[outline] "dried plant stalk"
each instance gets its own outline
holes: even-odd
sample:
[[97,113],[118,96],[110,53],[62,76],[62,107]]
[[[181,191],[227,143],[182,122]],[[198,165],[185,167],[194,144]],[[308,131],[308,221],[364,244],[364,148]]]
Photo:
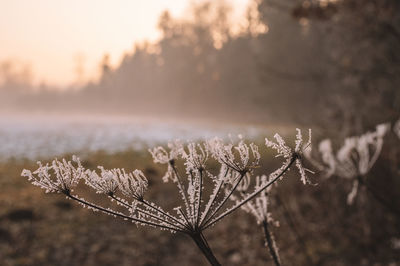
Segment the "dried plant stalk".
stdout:
[[[204,236],[203,232],[234,211],[248,204],[278,180],[279,181],[294,163],[300,172],[301,179],[305,184],[308,180],[301,162],[301,152],[302,138],[300,130],[298,130],[295,150],[290,149],[279,135],[275,135],[277,143],[266,140],[266,145],[276,150],[285,160],[280,168],[274,171],[251,191],[242,195],[242,199],[237,199],[232,207],[226,204],[231,200],[243,181],[253,175],[253,170],[259,166],[260,160],[260,154],[255,144],[246,144],[242,138],[236,145],[232,142],[226,143],[220,139],[216,138],[200,143],[190,143],[185,146],[178,141],[170,143],[168,151],[161,146],[150,150],[155,163],[168,164],[168,169],[162,180],[166,182],[172,182],[176,185],[183,204],[174,208],[176,215],[172,214],[156,204],[144,198],[148,187],[148,181],[144,174],[139,169],[129,173],[122,169],[115,169],[107,170],[100,166],[98,171],[94,171],[84,168],[77,157],[73,156],[72,161],[61,160],[55,160],[50,164],[39,163],[39,168],[33,172],[24,169],[22,175],[27,177],[33,184],[53,193],[62,193],[67,197],[90,209],[128,220],[138,225],[145,225],[176,233],[183,233],[191,237],[207,259],[211,265],[220,265],[213,253]],[[125,208],[125,213],[112,208],[107,208],[88,201],[79,196],[74,194],[73,189],[83,179],[87,186],[104,195],[116,204]],[[219,173],[213,174],[208,168],[208,163],[211,159],[219,163]],[[204,182],[210,182],[213,186],[212,192],[208,196],[205,192]],[[180,160],[186,169],[183,176],[177,165]]]

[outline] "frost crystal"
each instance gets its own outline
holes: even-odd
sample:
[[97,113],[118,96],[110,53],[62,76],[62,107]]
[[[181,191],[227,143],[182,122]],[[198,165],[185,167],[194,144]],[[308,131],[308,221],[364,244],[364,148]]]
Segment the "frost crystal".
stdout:
[[[241,208],[245,211],[253,215],[256,219],[258,224],[261,224],[263,221],[272,222],[271,214],[268,211],[268,207],[269,201],[268,194],[272,188],[270,185],[269,187],[261,191],[259,195],[252,200],[243,205]],[[240,198],[245,196],[250,185],[250,179],[249,177],[245,179],[244,178],[241,185],[238,189],[242,197],[235,196],[231,197],[232,200],[237,202],[240,201]],[[264,175],[260,176],[256,176],[256,183],[254,186],[255,189],[259,189],[270,181],[268,177]]]
[[249,145],[244,142],[241,135],[239,135],[240,142],[235,146],[232,140],[226,145],[221,139],[217,138],[211,139],[207,141],[207,147],[211,155],[219,162],[238,172],[246,172],[258,166],[260,159],[260,155],[258,151],[258,147],[253,143],[249,144]]
[[48,193],[52,192],[69,194],[71,192],[72,188],[76,186],[80,179],[85,176],[85,171],[77,157],[73,157],[73,161],[66,161],[64,158],[61,162],[56,159],[52,161],[51,165],[48,164],[44,165],[40,162],[38,162],[39,168],[32,173],[31,171],[24,169],[21,175],[28,178],[33,184],[42,188]]
[[208,150],[205,146],[204,148],[200,143],[190,143],[187,145],[188,153],[184,152],[183,151],[182,156],[185,161],[186,170],[188,174],[193,171],[197,170],[201,170],[205,169],[206,165],[205,164],[209,156]]
[[148,181],[142,171],[136,170],[131,173],[126,173],[124,169],[121,170],[116,168],[115,172],[116,178],[118,181],[118,186],[121,192],[126,196],[131,197],[137,200],[141,201],[143,200],[144,194],[147,190],[148,186]]
[[300,174],[301,180],[304,184],[311,183],[307,177],[306,172],[314,173],[308,169],[303,167],[302,158],[303,150],[309,148],[311,145],[311,128],[309,131],[308,141],[303,146],[303,139],[302,135],[301,130],[297,128],[296,131],[297,131],[295,143],[295,149],[293,153],[292,149],[288,146],[287,146],[284,140],[279,134],[275,134],[274,136],[276,143],[272,141],[268,140],[268,138],[265,139],[266,143],[266,146],[276,150],[277,154],[277,157],[281,156],[286,159],[286,164],[289,164],[291,160],[295,160],[295,164]]
[[86,170],[87,177],[85,178],[86,184],[95,189],[97,193],[102,193],[111,195],[115,194],[116,191],[118,187],[118,185],[115,174],[112,170],[107,170],[100,166],[101,167],[97,167],[101,170],[101,172],[99,176],[95,171]]
[[180,155],[184,154],[183,147],[182,143],[178,140],[176,140],[176,141],[168,143],[169,152],[166,151],[163,147],[159,146],[149,150],[152,156],[155,163],[166,164],[168,164],[168,169],[164,176],[162,178],[164,182],[168,182],[170,180],[174,182],[178,182],[176,175],[174,175],[173,170],[173,165]]
[[[148,188],[148,181],[142,171],[138,170],[129,173],[122,169],[106,169],[100,166],[95,170],[86,170],[75,155],[71,162],[54,160],[51,165],[39,163],[39,168],[35,171],[23,170],[22,175],[28,178],[35,185],[42,187],[48,192],[62,192],[70,199],[74,200],[86,208],[130,221],[138,225],[145,225],[175,232],[185,233],[194,238],[237,209],[242,208],[256,216],[258,221],[272,221],[268,209],[268,193],[274,183],[288,171],[292,164],[296,164],[301,174],[303,182],[306,182],[305,172],[301,164],[301,159],[303,140],[299,129],[296,136],[296,147],[294,153],[277,134],[277,143],[268,143],[287,159],[278,169],[268,176],[256,177],[254,186],[251,178],[255,170],[259,165],[261,157],[257,146],[253,143],[247,144],[240,135],[237,144],[232,140],[226,143],[220,139],[216,138],[204,142],[183,144],[178,141],[168,143],[168,149],[159,147],[149,150],[153,157],[155,163],[168,164],[168,169],[163,181],[173,181],[177,188],[178,200],[179,204],[174,208],[176,215],[171,214],[154,203],[145,199],[145,193]],[[104,207],[98,204],[87,201],[78,195],[72,194],[72,188],[77,185],[80,179],[84,179],[85,183],[97,193],[104,194],[112,203],[111,207]],[[233,205],[230,200],[235,200]]]
[[[337,175],[342,177],[351,179],[361,175],[361,176],[366,175],[375,163],[379,156],[383,145],[383,138],[390,128],[389,124],[381,124],[376,127],[376,131],[372,132],[368,132],[360,136],[351,137],[344,140],[344,144],[337,152],[336,157],[333,153],[332,145],[330,140],[323,140],[320,144],[320,151],[322,158],[322,163],[319,163],[319,167],[325,172],[328,177],[332,175]],[[310,156],[308,158],[312,163],[317,161]]]

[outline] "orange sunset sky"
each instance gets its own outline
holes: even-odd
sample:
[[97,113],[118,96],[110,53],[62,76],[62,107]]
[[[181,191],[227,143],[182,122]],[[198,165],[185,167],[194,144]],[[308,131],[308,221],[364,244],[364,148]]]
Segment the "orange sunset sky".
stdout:
[[[133,51],[134,43],[146,40],[154,41],[161,36],[157,29],[158,17],[163,10],[168,9],[174,17],[183,17],[192,1],[178,0],[169,1],[155,0],[138,1],[134,0],[0,0],[0,62],[11,60],[23,65],[29,65],[33,72],[34,82],[41,82],[62,87],[77,81],[77,65],[81,64],[83,71],[83,78],[87,80],[94,79],[98,73],[100,61],[105,53],[109,54],[111,65],[116,66],[120,61],[124,53]],[[234,16],[240,17],[245,11],[248,0],[235,0],[227,2],[234,6]]]

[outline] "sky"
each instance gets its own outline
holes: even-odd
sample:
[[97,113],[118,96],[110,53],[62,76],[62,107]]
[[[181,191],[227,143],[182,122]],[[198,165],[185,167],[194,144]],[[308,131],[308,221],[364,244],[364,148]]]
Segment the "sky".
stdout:
[[[167,8],[174,17],[182,17],[190,4],[190,0],[143,0],[139,1],[135,0],[0,0],[0,63],[11,60],[23,65],[28,65],[32,69],[35,83],[43,82],[52,86],[64,87],[74,83],[78,80],[83,81],[94,79],[98,73],[101,60],[105,54],[109,54],[111,64],[116,67],[126,52],[133,52],[134,42],[140,42],[146,40],[155,41],[160,37],[160,33],[157,29],[159,14]],[[248,0],[227,1],[235,5],[235,13],[239,14],[244,12]],[[77,71],[79,64],[82,71]],[[83,73],[80,77],[78,72]]]

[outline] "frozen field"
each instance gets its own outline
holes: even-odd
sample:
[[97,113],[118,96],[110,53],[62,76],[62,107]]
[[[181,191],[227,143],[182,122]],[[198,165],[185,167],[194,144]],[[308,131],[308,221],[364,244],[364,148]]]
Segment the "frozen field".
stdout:
[[68,153],[82,153],[95,150],[116,151],[130,149],[145,149],[159,143],[165,143],[172,139],[190,140],[207,138],[215,136],[226,137],[230,134],[235,135],[242,134],[248,138],[256,138],[266,129],[246,126],[238,127],[239,126],[199,125],[177,122],[171,122],[118,117],[85,117],[35,116],[9,116],[2,115],[0,119],[0,160],[12,158],[21,158],[38,159]]

